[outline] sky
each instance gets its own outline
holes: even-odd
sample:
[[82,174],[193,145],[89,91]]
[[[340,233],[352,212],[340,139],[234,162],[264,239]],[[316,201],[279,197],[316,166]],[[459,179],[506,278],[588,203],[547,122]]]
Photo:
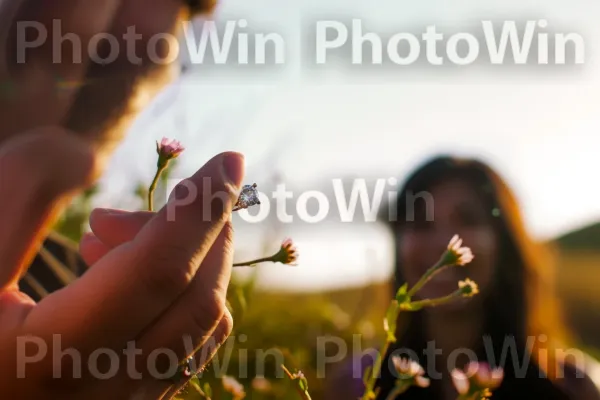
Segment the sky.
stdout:
[[[331,188],[331,178],[364,177],[375,179],[402,178],[427,157],[442,152],[481,158],[498,170],[517,194],[529,231],[542,240],[600,220],[600,191],[595,172],[600,170],[600,73],[596,42],[600,41],[600,29],[593,16],[598,15],[600,4],[582,0],[533,2],[521,1],[406,1],[304,0],[295,4],[272,0],[223,0],[213,19],[221,22],[245,19],[253,32],[279,32],[285,39],[287,55],[285,65],[244,67],[195,65],[184,75],[164,90],[136,121],[123,145],[118,149],[103,181],[103,191],[96,204],[100,206],[129,207],[133,205],[122,193],[131,190],[132,178],[150,181],[154,172],[154,141],[166,135],[183,141],[187,148],[174,175],[177,179],[192,173],[213,155],[226,150],[242,151],[247,158],[247,182],[268,185],[274,178],[297,190],[296,202],[301,189]],[[406,32],[421,33],[431,24],[448,33],[476,30],[483,20],[547,20],[550,32],[578,32],[585,40],[585,64],[576,66],[492,66],[477,62],[467,67],[423,65],[351,68],[336,58],[320,70],[305,63],[314,50],[310,35],[316,21],[331,20],[347,21],[358,17],[373,32]],[[276,251],[279,236],[291,235],[300,247],[301,257],[298,267],[267,266],[259,271],[261,285],[285,290],[319,290],[388,279],[391,269],[392,251],[389,233],[377,224],[342,224],[329,221],[316,224],[249,224],[239,221],[237,257],[259,256],[266,247]],[[149,150],[139,151],[142,143]]]

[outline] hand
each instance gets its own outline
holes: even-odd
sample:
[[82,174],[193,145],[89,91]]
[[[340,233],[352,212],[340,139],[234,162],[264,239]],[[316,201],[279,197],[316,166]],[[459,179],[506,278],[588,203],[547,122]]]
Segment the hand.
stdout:
[[[50,1],[28,0],[0,0],[0,122],[0,142],[14,135],[44,126],[61,126],[92,142],[103,155],[109,155],[131,123],[133,118],[161,87],[172,79],[177,69],[175,63],[164,65],[157,64],[153,52],[148,50],[148,43],[158,34],[177,33],[178,23],[186,16],[184,0],[60,0]],[[97,63],[96,47],[100,49],[98,56],[107,57],[107,40],[101,42],[104,46],[92,46],[92,51],[88,51],[91,39],[98,34],[109,34],[119,42],[115,60],[104,65]],[[59,26],[53,20],[59,21],[61,34],[81,43],[81,52],[68,39],[60,46],[61,37],[53,35],[53,27]],[[162,47],[158,46],[156,56],[163,58],[176,48],[161,39]],[[128,42],[123,36],[133,27],[140,40],[129,39],[129,43],[136,43],[132,52],[128,48]],[[198,10],[210,11],[210,0],[194,1]],[[31,44],[45,28],[48,38],[40,45]],[[24,20],[37,24],[28,28]]]
[[[16,283],[28,254],[34,253],[43,227],[57,205],[70,193],[88,184],[95,171],[93,152],[85,142],[68,133],[55,130],[20,135],[6,142],[0,153],[0,197],[4,203],[0,210],[0,261],[0,371],[0,392],[8,398],[114,399],[131,398],[153,399],[173,390],[173,382],[161,380],[157,373],[163,373],[173,364],[164,355],[154,359],[156,349],[170,350],[179,363],[199,349],[200,368],[231,332],[232,320],[224,303],[232,265],[232,232],[229,219],[243,179],[243,159],[237,152],[217,155],[191,177],[178,185],[165,207],[156,213],[130,213],[96,210],[91,221],[95,234],[83,240],[82,249],[85,258],[94,261],[93,266],[75,283],[46,297],[37,304],[18,291]],[[119,356],[109,362],[105,354],[95,362],[92,354],[99,349]],[[202,192],[204,178],[210,178],[211,197]],[[138,355],[122,352],[132,340]],[[77,363],[71,355],[59,355],[73,348],[81,362]],[[110,380],[101,380],[98,373],[115,373]],[[16,378],[18,373],[24,374],[25,379]],[[60,371],[61,379],[54,378]]]

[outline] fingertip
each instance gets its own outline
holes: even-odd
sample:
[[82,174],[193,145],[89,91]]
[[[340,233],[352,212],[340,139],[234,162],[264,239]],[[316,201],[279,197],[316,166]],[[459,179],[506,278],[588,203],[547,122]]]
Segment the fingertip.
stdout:
[[[95,208],[90,212],[89,219],[89,223],[91,228],[93,229],[93,228],[98,222],[98,221],[102,219],[105,214],[106,214],[104,209],[100,208]],[[83,236],[82,239],[83,241]]]
[[99,239],[91,232],[86,232],[82,237],[79,243],[79,252],[85,263],[89,266],[93,265],[107,253],[110,249]]
[[83,244],[92,240],[97,240],[97,239],[93,232],[84,232],[79,242],[80,246]]
[[85,232],[82,236],[79,242],[79,249],[80,253],[85,253],[88,249],[93,248],[100,246],[106,247],[99,238],[92,232]]

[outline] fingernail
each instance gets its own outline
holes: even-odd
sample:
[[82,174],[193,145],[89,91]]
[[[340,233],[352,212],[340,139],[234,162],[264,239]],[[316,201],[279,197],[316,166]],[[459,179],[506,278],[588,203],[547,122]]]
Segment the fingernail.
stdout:
[[224,179],[229,183],[233,185],[237,188],[241,187],[245,171],[245,160],[243,155],[239,153],[235,152],[228,152],[223,155],[222,164],[223,171],[224,175]]

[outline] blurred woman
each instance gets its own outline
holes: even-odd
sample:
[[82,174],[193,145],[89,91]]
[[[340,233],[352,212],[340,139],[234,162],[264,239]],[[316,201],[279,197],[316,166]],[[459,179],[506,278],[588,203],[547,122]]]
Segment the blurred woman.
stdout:
[[377,399],[386,399],[396,379],[391,369],[390,354],[415,356],[431,380],[429,388],[411,388],[398,399],[456,399],[458,395],[452,384],[449,373],[453,367],[463,368],[468,361],[481,361],[504,368],[504,379],[500,387],[493,392],[493,400],[526,398],[550,400],[557,399],[573,400],[600,399],[598,390],[584,370],[590,358],[568,346],[568,338],[552,288],[552,266],[548,251],[530,238],[526,232],[514,196],[500,177],[486,165],[478,161],[443,157],[439,157],[425,163],[408,178],[391,209],[396,211],[394,219],[386,215],[396,241],[395,289],[407,281],[410,288],[440,257],[454,234],[459,234],[476,258],[465,267],[453,267],[439,274],[417,293],[419,299],[441,297],[456,290],[458,281],[468,277],[479,285],[479,295],[435,308],[427,308],[415,313],[401,313],[398,323],[397,341],[385,358],[379,383],[380,393]]

